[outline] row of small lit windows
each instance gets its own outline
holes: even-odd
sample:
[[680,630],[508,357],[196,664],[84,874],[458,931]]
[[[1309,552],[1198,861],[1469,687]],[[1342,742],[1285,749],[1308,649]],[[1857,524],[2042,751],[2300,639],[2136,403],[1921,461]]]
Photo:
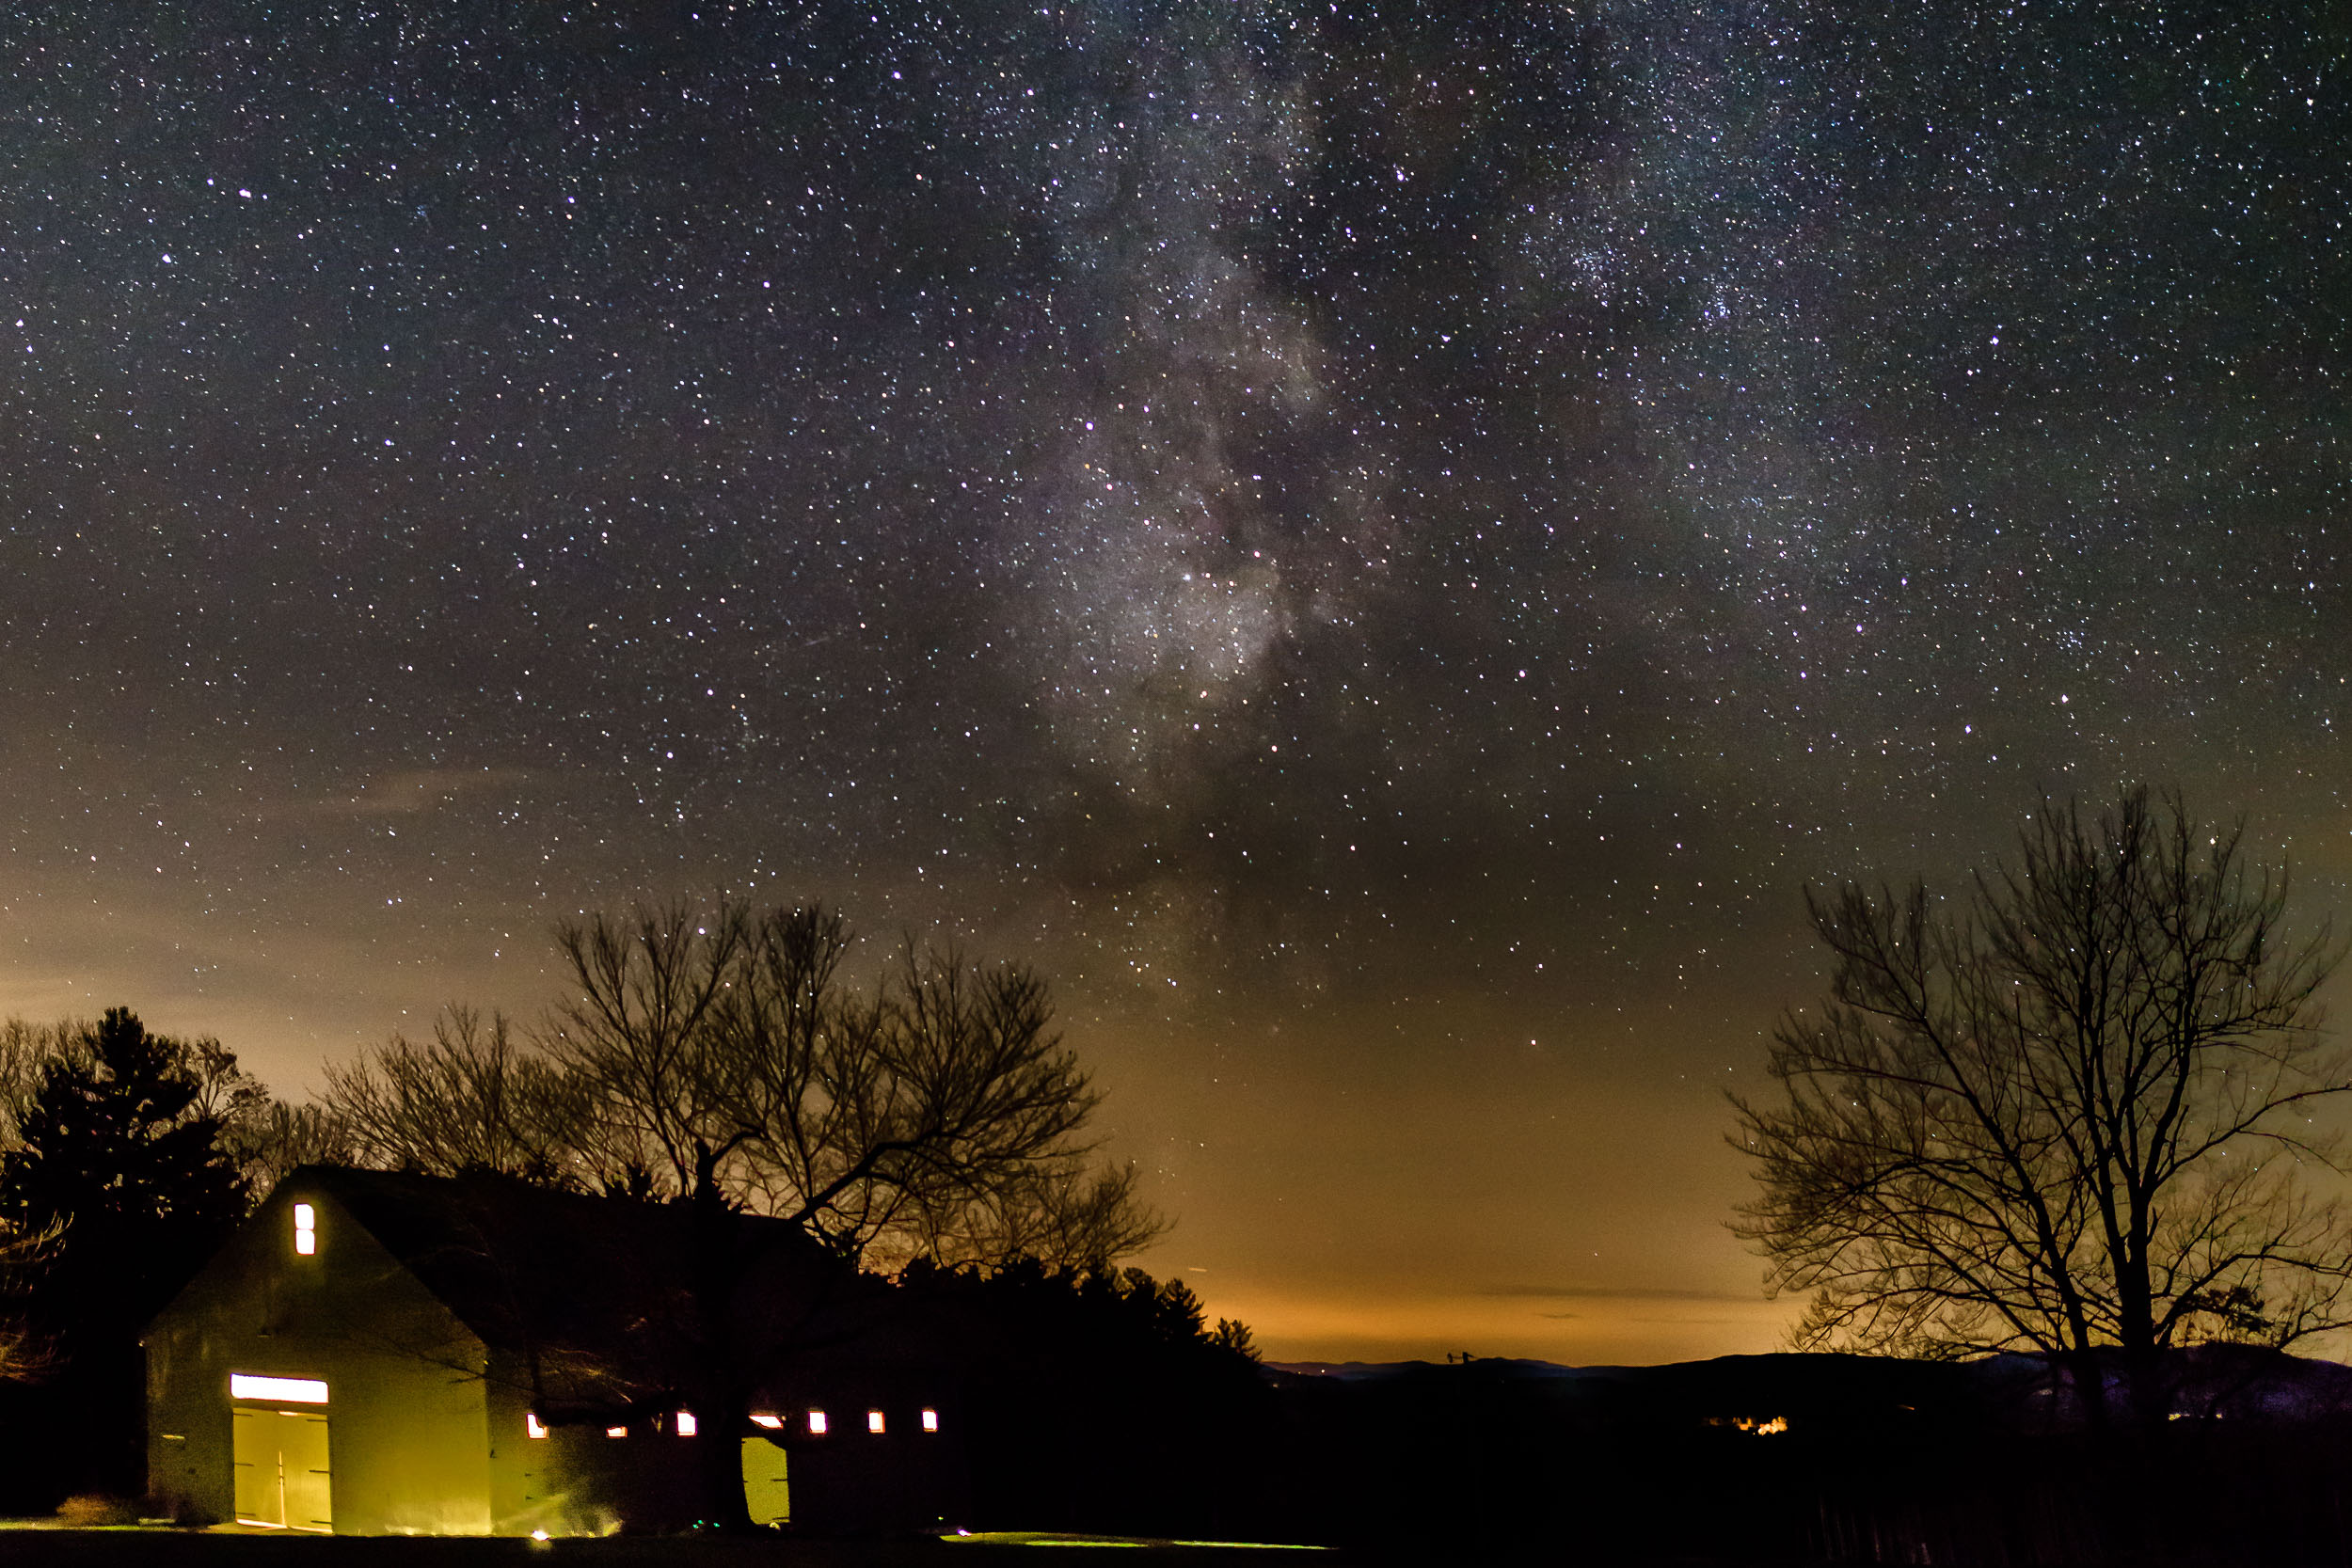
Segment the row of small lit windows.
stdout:
[[[810,1435],[824,1435],[831,1430],[827,1412],[812,1408],[805,1413],[805,1429]],[[673,1429],[678,1437],[697,1436],[698,1423],[691,1412],[681,1410],[676,1413]],[[533,1412],[525,1414],[527,1436],[535,1439],[548,1437],[550,1429]],[[752,1413],[750,1420],[767,1430],[782,1430],[786,1424],[785,1418],[771,1412]],[[868,1409],[866,1418],[866,1431],[873,1434],[883,1434],[887,1431],[885,1415],[881,1409]],[[940,1431],[940,1419],[936,1408],[923,1407],[919,1418],[922,1431],[934,1433]],[[611,1438],[624,1438],[629,1433],[627,1426],[606,1427],[605,1435]]]

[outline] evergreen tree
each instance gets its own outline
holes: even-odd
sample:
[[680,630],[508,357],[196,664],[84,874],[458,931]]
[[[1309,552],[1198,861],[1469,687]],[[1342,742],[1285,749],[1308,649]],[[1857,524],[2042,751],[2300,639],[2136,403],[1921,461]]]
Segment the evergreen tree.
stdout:
[[220,1145],[226,1105],[222,1081],[242,1078],[228,1053],[150,1033],[132,1011],[117,1007],[83,1033],[76,1051],[46,1066],[19,1129],[20,1147],[0,1157],[0,1219],[20,1234],[59,1233],[53,1261],[35,1291],[34,1314],[57,1331],[70,1355],[79,1344],[133,1335],[211,1252],[244,1212],[246,1198],[235,1164]]
[[46,1347],[53,1423],[54,1453],[56,1484],[134,1491],[139,1470],[140,1329],[215,1249],[246,1211],[246,1196],[235,1160],[222,1143],[223,1125],[263,1092],[215,1040],[191,1042],[150,1033],[134,1013],[119,1007],[72,1033],[46,1066],[18,1117],[17,1146],[0,1155],[0,1232],[41,1243],[35,1266],[12,1271],[10,1316]]

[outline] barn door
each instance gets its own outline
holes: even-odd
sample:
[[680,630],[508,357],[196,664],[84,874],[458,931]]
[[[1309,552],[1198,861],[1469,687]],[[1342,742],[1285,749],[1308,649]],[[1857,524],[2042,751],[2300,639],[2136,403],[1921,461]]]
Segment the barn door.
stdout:
[[747,1510],[752,1522],[757,1525],[776,1525],[787,1522],[790,1513],[787,1450],[760,1435],[741,1439],[741,1468]]
[[286,1524],[292,1528],[331,1532],[332,1527],[327,1415],[315,1412],[280,1412],[280,1451],[283,1477]]
[[232,1410],[232,1449],[235,1512],[238,1522],[331,1533],[331,1488],[327,1417],[321,1412],[271,1410],[238,1407]]

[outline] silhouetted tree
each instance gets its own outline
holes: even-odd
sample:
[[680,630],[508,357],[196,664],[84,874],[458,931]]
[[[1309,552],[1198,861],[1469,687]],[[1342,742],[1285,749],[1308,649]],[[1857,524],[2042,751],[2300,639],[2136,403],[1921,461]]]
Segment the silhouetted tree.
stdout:
[[327,1106],[310,1103],[292,1103],[271,1097],[241,1110],[222,1132],[222,1147],[237,1164],[241,1180],[251,1201],[263,1196],[288,1173],[301,1164],[347,1164],[355,1162],[357,1144],[349,1130]]
[[941,1253],[1005,1258],[1057,1241],[1079,1252],[1121,1253],[1157,1235],[1158,1223],[1136,1203],[1132,1175],[1092,1171],[1081,1132],[1098,1101],[1085,1073],[1051,1029],[1050,990],[1033,971],[901,948],[871,994],[853,990],[839,974],[850,937],[842,917],[817,907],[759,911],[723,899],[713,907],[640,906],[623,917],[596,916],[560,927],[557,941],[577,989],[558,1006],[547,1046],[584,1100],[578,1152],[603,1185],[643,1169],[657,1192],[691,1198],[707,1194],[803,1227],[843,1254],[888,1264]]
[[[115,1008],[96,1023],[64,1030],[17,1117],[17,1145],[0,1156],[0,1223],[20,1250],[11,1261],[22,1331],[54,1359],[61,1410],[83,1427],[79,1448],[99,1481],[124,1488],[135,1475],[140,1381],[136,1334],[199,1265],[246,1212],[246,1195],[236,1162],[221,1142],[224,1121],[267,1097],[216,1040],[189,1041],[152,1034],[127,1009]],[[54,1434],[70,1449],[74,1433]]]
[[[731,1305],[757,1260],[742,1256],[738,1207],[787,1222],[844,1257],[895,1261],[943,1232],[941,1214],[981,1210],[1076,1172],[1092,1150],[1078,1136],[1098,1101],[1085,1074],[1053,1031],[1045,982],[1020,964],[977,966],[904,946],[874,993],[854,992],[839,977],[850,932],[840,915],[816,907],[758,910],[725,897],[705,910],[679,901],[564,924],[556,938],[577,989],[558,1006],[548,1046],[584,1098],[590,1153],[606,1182],[635,1169],[702,1215],[690,1336],[707,1351],[694,1396],[720,1433],[743,1428],[750,1391],[771,1369],[749,1360]],[[726,1524],[743,1524],[735,1457],[711,1445],[710,1498]]]
[[1210,1335],[1211,1339],[1219,1346],[1254,1363],[1261,1359],[1252,1332],[1245,1322],[1220,1318]]
[[16,1016],[0,1022],[0,1153],[21,1146],[19,1128],[50,1065],[72,1058],[86,1026],[70,1023],[40,1026]]
[[0,1223],[0,1384],[39,1384],[56,1375],[61,1360],[56,1337],[37,1326],[32,1307],[34,1292],[54,1258],[60,1229],[26,1230]]
[[[888,1271],[918,1257],[991,1263],[1029,1252],[1099,1267],[1151,1242],[1165,1226],[1138,1198],[1132,1169],[1101,1169],[1084,1129],[1099,1097],[1056,1032],[1047,985],[1021,964],[982,965],[902,945],[872,991],[855,990],[840,974],[850,938],[841,916],[817,907],[762,909],[726,897],[706,907],[678,900],[565,922],[555,935],[570,981],[533,1050],[512,1041],[502,1022],[453,1011],[425,1047],[400,1040],[348,1068],[329,1069],[326,1102],[369,1162],[442,1175],[486,1168],[565,1186],[681,1202],[696,1213],[695,1277],[683,1283],[677,1342],[698,1348],[693,1407],[713,1432],[742,1427],[747,1399],[789,1340],[746,1341],[739,1298],[765,1260],[743,1253],[773,1231],[736,1224],[739,1212],[778,1219],[840,1259]],[[712,1506],[739,1516],[743,1502],[733,1456],[710,1445]]]
[[321,1116],[352,1151],[372,1164],[440,1176],[484,1170],[558,1186],[580,1186],[578,1107],[562,1070],[514,1037],[505,1017],[453,1005],[436,1020],[432,1040],[417,1043],[396,1034],[388,1044],[347,1064],[327,1064]]
[[2296,943],[2283,936],[2286,873],[2246,863],[2241,830],[2199,824],[2177,799],[2131,788],[2097,816],[2046,804],[2021,837],[2019,854],[1947,904],[1917,882],[1903,894],[1850,883],[1807,904],[1835,971],[1824,1001],[1786,1014],[1774,1033],[1769,1069],[1780,1090],[1769,1102],[1737,1098],[1735,1146],[1753,1158],[1761,1192],[1735,1227],[1765,1253],[1773,1287],[1811,1293],[1797,1344],[1941,1355],[2022,1348],[2067,1366],[2094,1422],[2105,1420],[2103,1358],[2118,1362],[2142,1421],[2166,1414],[2159,1365],[2168,1347],[2217,1337],[2284,1346],[2346,1323],[2347,1252],[2344,1216],[2306,1179],[2342,1169],[2325,1112],[2351,1088],[2344,1052],[2323,1041],[2313,995],[2339,954],[2323,934]]

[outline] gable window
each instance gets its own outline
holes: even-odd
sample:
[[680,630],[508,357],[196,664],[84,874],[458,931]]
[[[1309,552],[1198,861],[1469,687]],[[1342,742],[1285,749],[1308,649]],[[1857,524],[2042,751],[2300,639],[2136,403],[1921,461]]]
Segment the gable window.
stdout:
[[298,1203],[294,1206],[294,1248],[297,1254],[307,1256],[316,1254],[315,1209],[310,1203]]

